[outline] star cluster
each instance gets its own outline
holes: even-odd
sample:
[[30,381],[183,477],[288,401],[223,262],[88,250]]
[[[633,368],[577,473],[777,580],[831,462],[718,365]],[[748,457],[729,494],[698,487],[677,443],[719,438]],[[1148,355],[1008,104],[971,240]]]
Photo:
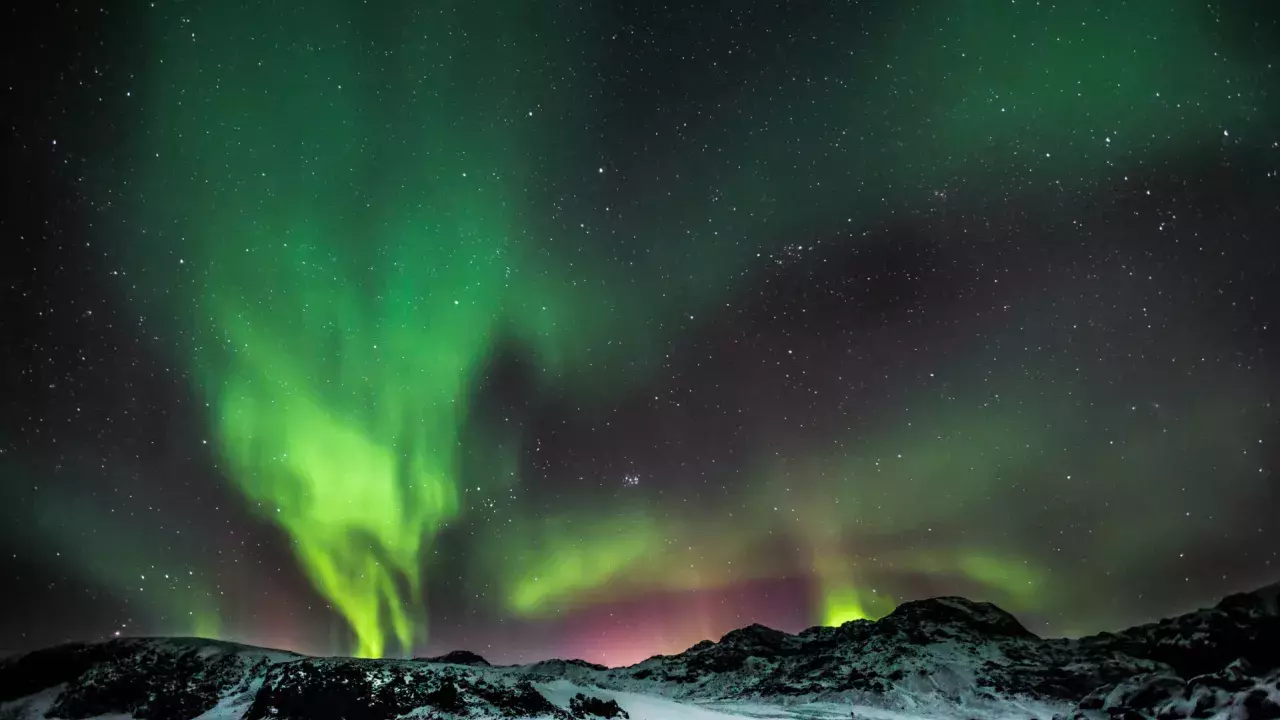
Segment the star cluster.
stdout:
[[1280,205],[1280,23],[1266,4],[1139,0],[1122,3],[556,3],[273,2],[261,5],[160,1],[115,10],[67,5],[15,17],[4,103],[14,111],[4,249],[4,419],[0,427],[0,558],[16,609],[0,619],[6,651],[123,634],[196,634],[316,653],[423,654],[464,647],[504,663],[561,655],[616,665],[683,648],[755,621],[789,630],[882,615],[903,600],[948,593],[997,602],[1042,634],[1090,633],[1186,609],[1275,578],[1280,568],[1276,340]]

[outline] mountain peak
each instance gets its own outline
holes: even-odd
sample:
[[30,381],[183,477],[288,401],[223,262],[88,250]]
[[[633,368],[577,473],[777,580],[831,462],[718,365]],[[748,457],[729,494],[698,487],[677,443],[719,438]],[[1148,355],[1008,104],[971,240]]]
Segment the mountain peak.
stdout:
[[929,632],[933,630],[963,628],[983,636],[997,636],[1019,638],[1032,638],[1037,637],[1024,627],[1015,617],[992,603],[972,601],[958,596],[943,596],[904,603],[879,622]]
[[1262,615],[1275,616],[1280,614],[1280,581],[1262,587],[1252,591],[1233,594],[1226,597],[1215,606],[1216,609],[1227,611],[1238,609],[1252,611]]
[[423,661],[432,663],[449,664],[487,667],[491,665],[487,660],[478,654],[467,650],[454,650],[441,655],[433,657],[422,658]]
[[754,623],[747,626],[730,631],[720,638],[719,644],[766,644],[773,645],[782,643],[790,636],[786,633],[758,623]]

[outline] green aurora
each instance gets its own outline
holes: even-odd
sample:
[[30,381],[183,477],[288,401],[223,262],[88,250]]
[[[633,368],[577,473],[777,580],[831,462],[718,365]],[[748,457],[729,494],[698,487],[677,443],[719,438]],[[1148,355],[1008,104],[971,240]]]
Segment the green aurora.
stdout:
[[[169,334],[183,342],[182,362],[203,399],[228,480],[288,538],[305,576],[350,626],[357,656],[407,652],[427,638],[433,546],[478,498],[519,493],[524,440],[515,425],[483,422],[473,404],[502,347],[515,347],[532,359],[535,394],[593,414],[647,385],[673,347],[742,295],[761,272],[759,256],[775,256],[817,227],[856,231],[941,193],[1023,192],[1034,197],[1107,182],[1167,156],[1268,129],[1277,118],[1259,109],[1266,80],[1243,43],[1229,38],[1201,3],[1186,1],[1042,4],[933,1],[868,10],[832,4],[822,16],[786,18],[780,30],[809,41],[784,44],[789,60],[814,70],[803,79],[755,60],[722,68],[692,64],[677,74],[707,112],[662,111],[642,94],[623,118],[600,101],[610,70],[624,74],[643,60],[617,57],[609,37],[630,30],[609,8],[541,3],[282,2],[248,6],[200,0],[153,13],[141,97],[146,129],[120,152],[135,168],[120,249],[132,264],[135,302],[179,308]],[[814,621],[834,624],[891,610],[895,571],[958,577],[1016,609],[1037,609],[1065,589],[1032,557],[1011,557],[999,536],[1018,519],[994,522],[961,549],[923,544],[894,551],[850,551],[945,525],[1013,475],[1053,466],[1081,424],[1065,369],[1055,397],[1028,379],[1003,388],[1005,403],[982,409],[994,391],[979,378],[974,396],[951,404],[924,392],[909,413],[796,454],[758,443],[753,475],[735,508],[687,510],[636,498],[618,503],[589,496],[550,515],[523,504],[477,543],[476,568],[511,615],[534,619],[655,589],[698,589],[796,573],[798,560],[761,551],[773,536],[795,537],[800,570],[820,588]],[[468,472],[477,447],[500,472]]]

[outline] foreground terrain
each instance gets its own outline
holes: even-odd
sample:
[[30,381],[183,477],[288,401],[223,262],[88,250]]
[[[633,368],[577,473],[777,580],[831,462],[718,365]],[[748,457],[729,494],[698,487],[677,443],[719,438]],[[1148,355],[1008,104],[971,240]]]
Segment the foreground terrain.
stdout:
[[850,718],[901,720],[920,718],[1203,718],[1265,720],[1280,718],[1280,584],[1226,598],[1215,607],[1119,632],[1069,640],[1039,638],[995,605],[948,597],[905,603],[880,621],[854,621],[837,628],[815,627],[794,635],[755,625],[730,632],[718,642],[704,641],[679,654],[654,657],[629,667],[612,669],[572,660],[499,667],[468,651],[419,660],[366,660],[310,657],[223,642],[187,638],[127,639],[64,645],[0,661],[0,720],[12,718],[303,719],[388,720],[392,718],[629,718],[633,720],[726,720],[730,718]]

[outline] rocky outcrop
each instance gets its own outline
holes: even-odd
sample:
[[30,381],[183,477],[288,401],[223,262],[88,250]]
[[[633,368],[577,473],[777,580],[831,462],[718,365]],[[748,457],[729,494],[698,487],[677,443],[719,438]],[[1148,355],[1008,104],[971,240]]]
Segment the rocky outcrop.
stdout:
[[476,653],[464,650],[454,650],[439,656],[420,658],[422,662],[442,664],[448,664],[483,667],[489,667],[490,663],[484,658]]
[[569,712],[572,717],[584,720],[591,718],[629,718],[629,714],[619,706],[616,700],[604,700],[578,693],[569,700]]
[[317,718],[342,718],[346,720],[390,720],[423,708],[442,716],[501,717],[569,717],[568,713],[552,704],[527,681],[494,682],[447,668],[411,661],[370,661],[311,658],[272,666],[244,720],[309,720]]
[[208,640],[176,639],[119,639],[96,644],[75,644],[34,652],[0,666],[0,701],[9,701],[55,686],[66,685],[48,712],[49,716],[76,719],[112,714],[127,714],[137,718],[161,719],[195,717],[213,708],[223,697],[247,690],[255,678],[261,678],[272,661],[299,659],[297,655]]
[[1224,720],[1275,720],[1280,717],[1280,669],[1261,674],[1256,673],[1246,661],[1240,660],[1217,672],[1194,677],[1189,680],[1166,673],[1144,674],[1096,689],[1079,703],[1073,716],[1082,720],[1113,717],[1152,718],[1159,720],[1180,720],[1184,718],[1220,718]]

